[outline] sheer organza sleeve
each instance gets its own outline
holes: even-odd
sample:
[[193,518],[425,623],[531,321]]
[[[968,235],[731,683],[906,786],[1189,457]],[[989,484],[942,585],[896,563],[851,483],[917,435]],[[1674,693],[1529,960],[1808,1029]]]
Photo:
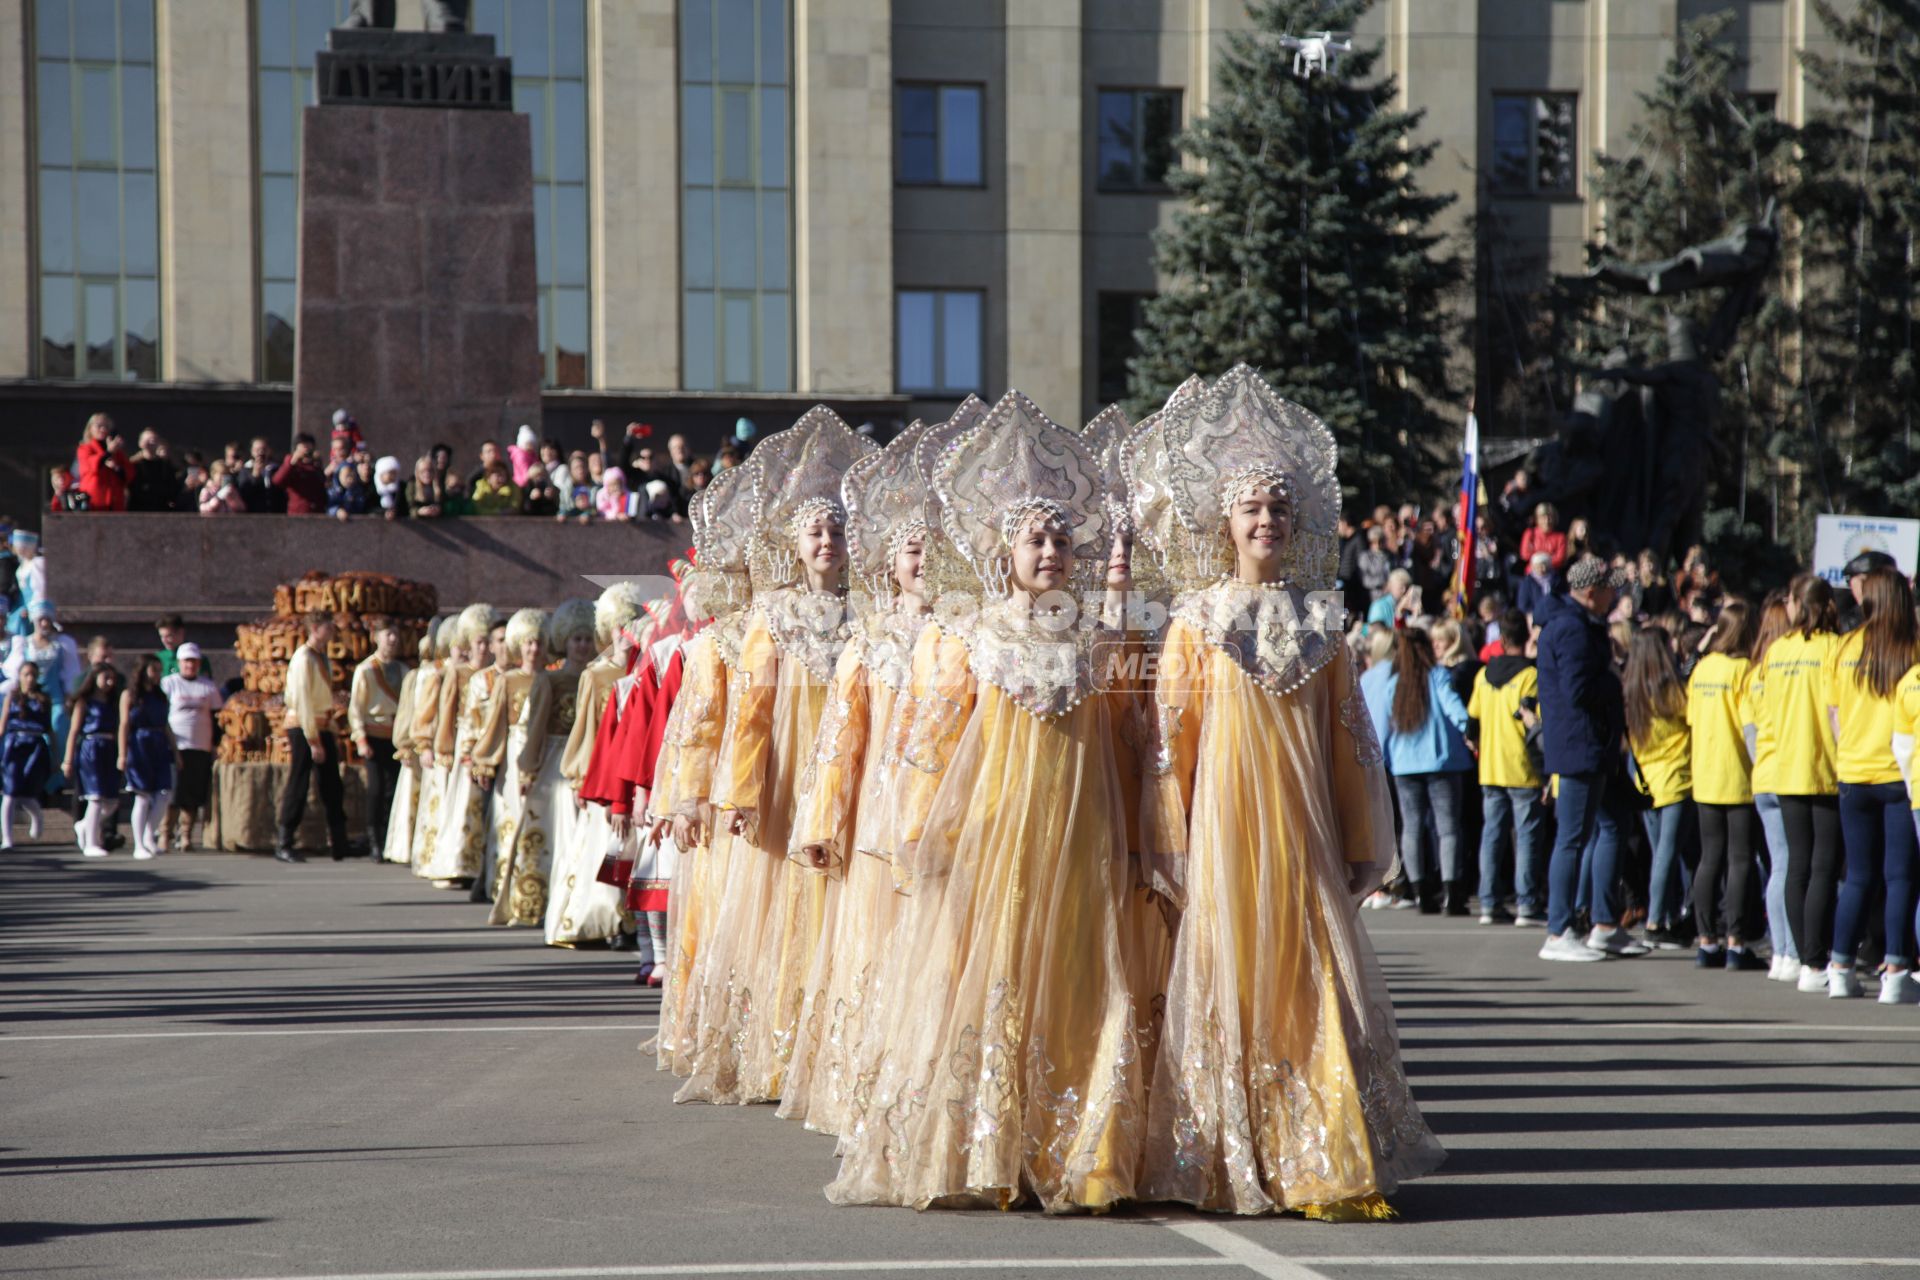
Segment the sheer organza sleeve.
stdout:
[[830,858],[828,872],[837,877],[844,873],[845,860],[851,850],[857,796],[863,772],[871,720],[870,676],[860,646],[849,644],[841,654],[811,757],[801,780],[790,850],[795,859],[811,864],[801,851],[810,844],[825,847]]
[[517,772],[523,783],[531,781],[539,772],[543,763],[548,740],[548,728],[553,702],[552,677],[542,671],[534,674],[527,696],[528,702],[526,713],[528,728],[525,742],[517,759]]
[[476,781],[490,783],[505,764],[513,697],[503,678],[502,685],[488,701],[484,719],[470,746],[471,771]]
[[670,712],[664,732],[661,754],[656,764],[649,808],[654,818],[697,817],[710,794],[714,768],[725,727],[727,707],[726,669],[710,636],[702,636],[688,647],[683,687]]
[[441,686],[441,671],[437,668],[423,666],[418,672],[414,694],[414,707],[409,732],[414,755],[434,751]]
[[408,672],[403,679],[396,703],[391,739],[396,760],[403,764],[410,762],[414,755],[412,742],[415,692],[418,682],[418,670]]
[[912,855],[924,833],[934,798],[971,714],[975,698],[975,685],[964,644],[929,624],[916,644],[906,696],[912,707],[900,745],[900,772],[895,795],[898,851],[896,872],[912,867]]
[[744,814],[752,832],[763,804],[772,739],[772,725],[780,668],[778,651],[771,633],[757,611],[742,641],[739,661],[738,698],[727,707],[733,744],[719,764],[712,795],[713,808]]
[[1140,703],[1139,714],[1145,718],[1139,788],[1140,870],[1149,887],[1181,908],[1185,906],[1189,824],[1204,709],[1203,687],[1209,652],[1204,640],[1185,622],[1172,622],[1156,661],[1150,689]]
[[1348,864],[1371,864],[1366,890],[1376,887],[1390,865],[1394,849],[1392,810],[1382,753],[1348,652],[1342,644],[1320,677],[1328,682],[1330,760],[1329,769],[1343,857]]

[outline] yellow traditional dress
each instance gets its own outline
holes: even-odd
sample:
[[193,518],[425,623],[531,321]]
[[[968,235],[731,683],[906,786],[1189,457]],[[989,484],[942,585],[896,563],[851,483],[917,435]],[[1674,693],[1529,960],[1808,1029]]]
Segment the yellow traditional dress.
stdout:
[[547,674],[514,669],[502,676],[491,703],[488,721],[473,752],[475,778],[485,780],[493,792],[492,838],[498,851],[493,867],[492,904],[487,922],[494,925],[537,924],[543,921],[547,895],[548,855],[544,820],[540,823],[534,839],[526,839],[531,809],[531,786],[546,761],[553,684]]
[[669,943],[672,954],[661,997],[659,1030],[654,1044],[657,1068],[685,1077],[693,1073],[696,1053],[703,1039],[700,964],[706,954],[733,837],[715,832],[709,800],[727,724],[729,686],[737,661],[740,618],[719,619],[689,640],[685,648],[683,682],[665,729],[648,811],[654,820],[686,817],[701,822],[706,842],[690,849],[682,847],[669,897]]
[[914,708],[898,795],[897,836],[912,895],[902,910],[895,945],[913,947],[914,962],[891,965],[869,1040],[883,1055],[864,1070],[829,1199],[839,1204],[1010,1205],[1032,1195],[1048,1213],[1103,1208],[1133,1195],[1144,1119],[1143,1067],[1119,943],[1118,908],[1127,878],[1121,786],[1114,764],[1112,711],[1108,697],[1094,691],[1086,640],[1035,635],[1020,602],[989,607],[962,643],[934,624],[921,633],[910,685]]
[[490,839],[489,794],[475,776],[471,757],[485,727],[505,673],[495,664],[469,674],[460,695],[451,728],[442,723],[439,740],[448,748],[450,764],[440,831],[424,875],[442,884],[471,880],[482,872]]
[[414,752],[413,737],[414,704],[421,668],[417,667],[409,670],[403,678],[397,700],[391,739],[399,772],[389,816],[384,848],[380,851],[382,860],[389,863],[409,864],[420,788],[421,769]]
[[473,670],[462,661],[443,662],[430,684],[423,674],[422,687],[416,694],[416,752],[432,754],[432,766],[423,766],[422,794],[411,856],[413,874],[428,879],[446,816],[448,786],[454,770],[454,741],[457,729],[461,694]]
[[1143,800],[1142,828],[1159,889],[1184,905],[1168,986],[1166,1020],[1152,1090],[1143,1196],[1243,1214],[1321,1206],[1382,1194],[1438,1165],[1444,1156],[1410,1096],[1402,1070],[1391,1003],[1353,904],[1392,859],[1392,817],[1380,753],[1341,637],[1317,622],[1298,590],[1227,582],[1178,598],[1160,659],[1153,696],[1160,742]]
[[835,665],[847,638],[841,596],[787,587],[757,598],[749,615],[727,707],[726,734],[710,799],[720,825],[741,814],[748,826],[730,850],[708,951],[697,970],[701,1023],[691,1076],[675,1100],[744,1103],[778,1099],[794,1046],[808,975],[824,921],[830,881],[787,858],[801,772],[819,732]]
[[[518,889],[517,911],[531,912],[531,918],[517,918],[515,923],[544,924],[555,852],[569,844],[576,814],[572,789],[562,773],[562,761],[577,711],[577,691],[584,664],[570,661],[544,674],[548,687],[546,722],[539,765],[521,803],[519,826],[512,849],[513,873]],[[537,894],[538,910],[532,905]],[[533,735],[529,724],[529,746]]]
[[[573,806],[563,841],[554,846],[543,933],[548,945],[565,946],[611,938],[623,928],[625,919],[620,890],[596,880],[600,864],[614,837],[606,807],[592,803]],[[575,795],[586,776],[601,720],[613,688],[623,675],[620,665],[604,655],[586,666],[576,683],[574,719],[561,756],[561,772]]]
[[855,1048],[863,1038],[870,993],[894,928],[899,897],[893,881],[892,782],[899,758],[886,750],[898,695],[906,688],[915,643],[928,621],[926,613],[889,611],[861,617],[840,660],[826,714],[801,789],[801,799],[790,843],[796,860],[806,845],[824,845],[831,861],[824,875],[843,882],[832,898],[807,979],[796,1045],[778,1115],[801,1121],[810,1129],[837,1135],[845,1122],[855,1074]]

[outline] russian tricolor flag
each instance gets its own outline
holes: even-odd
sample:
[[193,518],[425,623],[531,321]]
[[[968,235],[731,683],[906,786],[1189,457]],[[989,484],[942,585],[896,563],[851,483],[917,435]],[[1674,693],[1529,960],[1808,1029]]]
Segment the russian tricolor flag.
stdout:
[[1464,429],[1462,470],[1457,513],[1459,556],[1453,583],[1453,604],[1455,617],[1467,617],[1473,593],[1477,512],[1480,483],[1480,455],[1477,417],[1470,406]]

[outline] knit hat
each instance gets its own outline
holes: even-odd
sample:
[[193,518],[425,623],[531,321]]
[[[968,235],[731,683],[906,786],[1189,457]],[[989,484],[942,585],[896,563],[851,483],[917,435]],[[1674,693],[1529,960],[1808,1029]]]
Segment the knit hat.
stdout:
[[1624,585],[1624,573],[1597,556],[1589,555],[1581,558],[1568,572],[1567,581],[1570,590],[1580,590],[1601,586],[1617,589]]
[[534,429],[528,424],[522,424],[518,429],[516,440],[517,447],[530,450],[535,448],[538,443],[538,436]]

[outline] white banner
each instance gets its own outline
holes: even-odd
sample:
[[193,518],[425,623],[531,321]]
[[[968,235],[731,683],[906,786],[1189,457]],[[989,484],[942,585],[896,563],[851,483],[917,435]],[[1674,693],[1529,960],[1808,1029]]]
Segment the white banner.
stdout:
[[1818,518],[1812,570],[1836,587],[1845,587],[1843,568],[1853,557],[1868,551],[1880,551],[1891,555],[1902,573],[1911,577],[1920,563],[1920,520],[1821,514]]

